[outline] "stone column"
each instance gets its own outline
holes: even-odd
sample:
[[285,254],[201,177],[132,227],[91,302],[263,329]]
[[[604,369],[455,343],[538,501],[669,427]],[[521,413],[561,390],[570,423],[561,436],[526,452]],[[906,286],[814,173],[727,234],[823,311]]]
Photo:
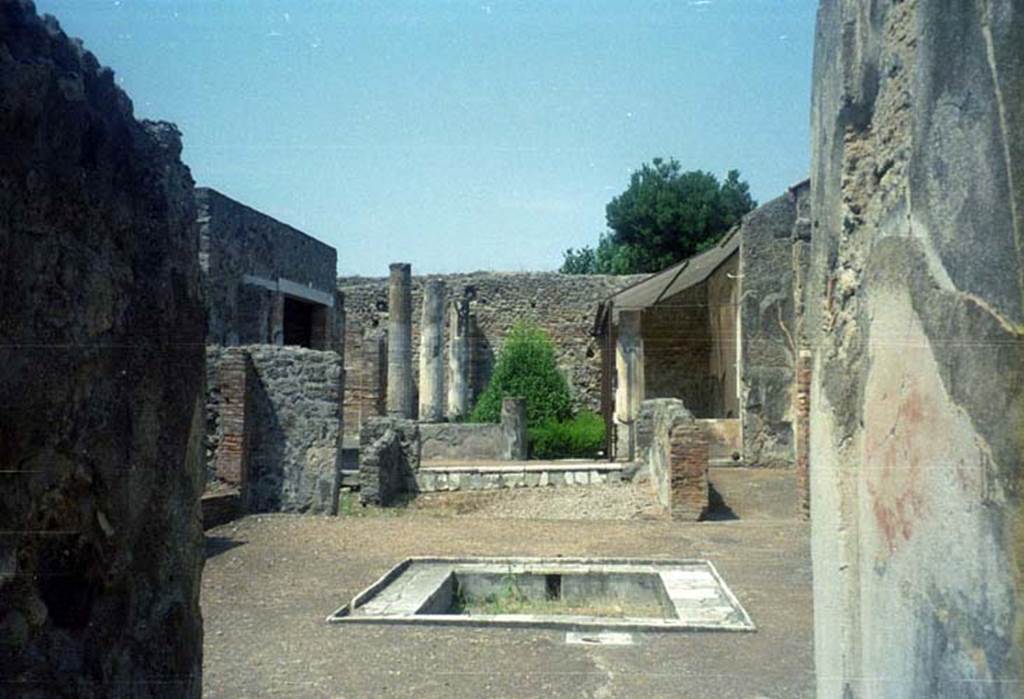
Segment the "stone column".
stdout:
[[427,280],[424,288],[422,312],[420,328],[419,385],[419,420],[430,422],[440,422],[444,415],[444,370],[443,335],[445,286],[443,281],[438,279]]
[[388,415],[403,418],[413,418],[413,398],[411,344],[411,265],[407,263],[394,263],[390,265],[387,382],[387,394],[386,407]]
[[468,415],[470,358],[469,331],[469,300],[463,299],[450,304],[448,314],[448,327],[449,325],[447,412],[448,419],[454,421]]
[[528,442],[526,411],[526,399],[521,397],[507,397],[502,400],[501,423],[502,432],[505,444],[504,459],[514,461],[527,460]]
[[636,458],[636,446],[635,421],[639,412],[640,404],[644,398],[644,364],[643,341],[641,330],[641,310],[618,311],[615,363],[617,380],[615,392],[615,408],[614,421],[616,432],[616,458],[632,461]]

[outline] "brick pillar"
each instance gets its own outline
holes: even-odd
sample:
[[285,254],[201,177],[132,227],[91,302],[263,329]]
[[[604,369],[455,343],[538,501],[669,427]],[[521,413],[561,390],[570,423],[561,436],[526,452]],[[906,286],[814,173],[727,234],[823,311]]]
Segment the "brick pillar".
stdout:
[[675,425],[670,432],[669,466],[670,492],[670,515],[673,520],[694,521],[701,519],[707,510],[709,498],[708,471],[708,449],[707,438],[701,426],[691,420],[685,423]]
[[220,394],[219,419],[222,435],[215,454],[215,467],[217,480],[226,485],[238,489],[243,509],[247,506],[249,471],[249,424],[251,412],[249,387],[253,376],[252,366],[247,353],[237,349],[226,349],[219,370],[219,390]]
[[812,353],[808,350],[801,350],[798,359],[796,376],[795,413],[796,417],[795,432],[795,460],[798,497],[803,518],[809,518],[810,514],[809,483],[809,458],[810,442],[809,438],[810,426],[810,390],[812,371]]

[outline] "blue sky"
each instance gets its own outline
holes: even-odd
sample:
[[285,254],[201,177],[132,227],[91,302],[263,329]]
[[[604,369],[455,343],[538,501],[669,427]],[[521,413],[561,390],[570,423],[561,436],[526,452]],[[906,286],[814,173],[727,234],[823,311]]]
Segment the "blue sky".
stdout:
[[556,269],[565,248],[593,244],[604,227],[604,205],[628,185],[629,171],[656,156],[675,156],[686,169],[704,169],[720,175],[738,167],[761,203],[806,176],[809,168],[809,98],[815,0],[679,0],[672,2],[499,1],[183,0],[36,0],[39,11],[56,15],[69,35],[81,37],[132,97],[138,117],[172,120],[184,131],[184,158],[197,180],[337,247],[340,274],[385,275],[389,261],[411,261],[415,273]]

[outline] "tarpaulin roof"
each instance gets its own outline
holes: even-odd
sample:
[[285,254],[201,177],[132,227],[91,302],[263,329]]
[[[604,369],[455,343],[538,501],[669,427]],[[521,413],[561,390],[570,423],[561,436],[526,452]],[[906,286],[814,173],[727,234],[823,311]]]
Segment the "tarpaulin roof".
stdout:
[[650,307],[662,300],[703,282],[723,263],[739,249],[741,237],[738,233],[740,226],[735,226],[715,247],[673,265],[611,295],[599,304],[595,321],[595,334],[600,334],[605,321],[605,315],[612,306],[617,310],[640,310]]

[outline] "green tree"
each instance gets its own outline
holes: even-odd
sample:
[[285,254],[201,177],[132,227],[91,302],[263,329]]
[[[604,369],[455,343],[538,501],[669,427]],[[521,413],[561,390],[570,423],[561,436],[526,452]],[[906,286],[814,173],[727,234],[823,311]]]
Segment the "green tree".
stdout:
[[678,160],[655,158],[632,174],[629,187],[606,206],[606,220],[610,231],[601,236],[596,251],[588,247],[566,251],[562,271],[569,273],[609,273],[618,274],[654,272],[710,247],[756,205],[749,192],[749,185],[740,179],[740,172],[732,169],[721,184],[713,174],[698,170],[683,173]]
[[572,404],[568,386],[564,376],[558,371],[553,345],[544,331],[529,323],[518,323],[508,334],[496,361],[489,383],[479,399],[470,416],[470,422],[498,422],[500,418],[502,398],[523,396],[526,400],[528,426],[538,425],[548,420],[560,421],[571,417]]
[[565,251],[563,263],[560,269],[560,273],[571,274],[595,274],[600,273],[597,267],[597,259],[594,251],[590,246],[586,246],[577,250],[570,248]]

